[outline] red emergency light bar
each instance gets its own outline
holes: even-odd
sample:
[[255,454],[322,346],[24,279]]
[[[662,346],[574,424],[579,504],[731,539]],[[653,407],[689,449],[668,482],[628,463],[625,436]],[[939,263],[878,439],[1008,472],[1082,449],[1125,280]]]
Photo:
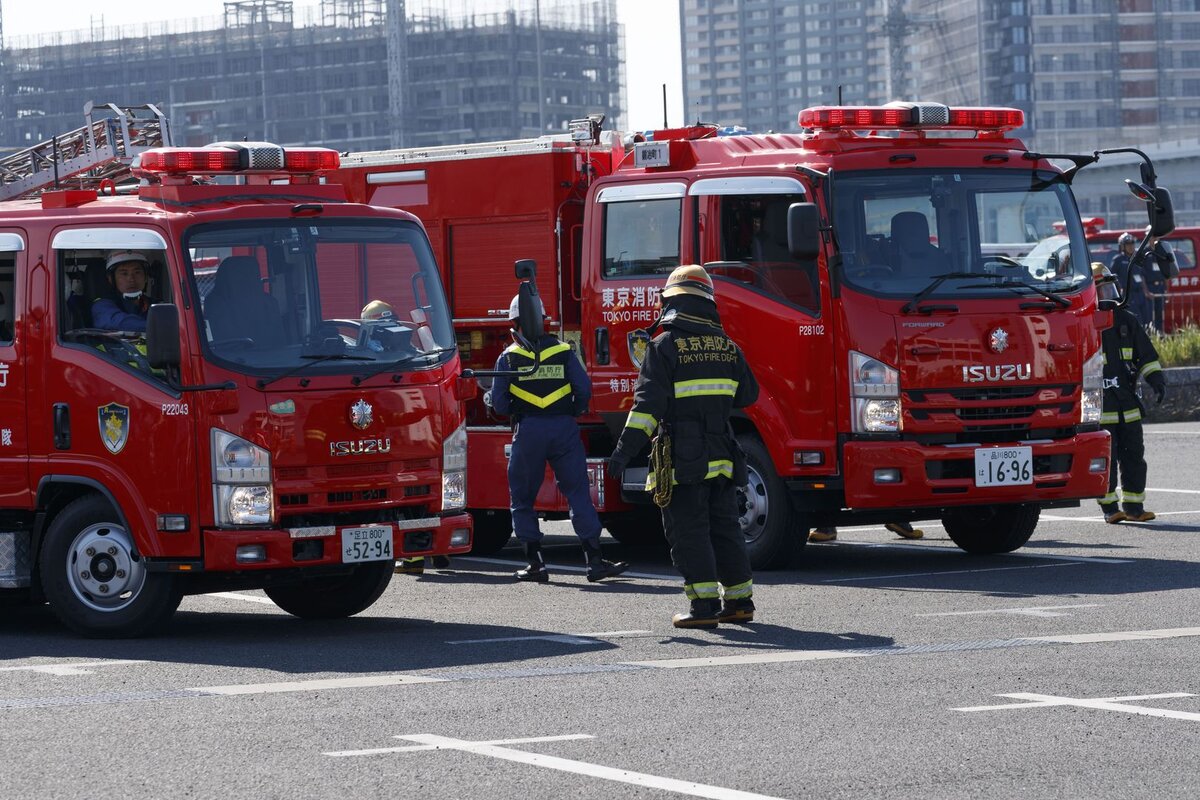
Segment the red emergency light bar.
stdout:
[[1005,131],[1024,126],[1024,113],[1019,109],[970,107],[954,108],[932,103],[896,104],[881,106],[822,106],[805,109],[798,114],[800,128],[832,130],[841,129],[927,129],[950,130]]
[[340,165],[340,157],[337,151],[325,148],[282,148],[271,145],[265,146],[256,143],[248,148],[243,146],[191,148],[158,148],[143,153],[133,168],[148,173],[170,175],[242,173],[247,172],[278,174],[308,174],[337,169]]

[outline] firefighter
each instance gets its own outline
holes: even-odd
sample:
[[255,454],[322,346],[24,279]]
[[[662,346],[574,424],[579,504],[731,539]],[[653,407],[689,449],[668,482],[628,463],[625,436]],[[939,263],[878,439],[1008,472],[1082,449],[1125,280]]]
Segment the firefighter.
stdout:
[[[586,458],[575,418],[587,411],[591,393],[590,380],[570,345],[547,332],[536,344],[540,358],[537,370],[529,376],[498,376],[483,400],[498,413],[511,416],[514,431],[508,470],[513,531],[524,547],[528,565],[514,574],[518,580],[545,583],[550,579],[541,550],[542,536],[534,506],[548,462],[553,470],[558,488],[567,499],[572,525],[582,545],[589,583],[620,575],[629,568],[629,563],[604,560],[599,542],[602,526],[591,498]],[[533,366],[535,355],[515,342],[500,354],[495,367],[499,371],[523,370]],[[518,297],[513,298],[507,314],[515,336],[519,316]],[[542,310],[540,299],[535,299],[540,314]]]
[[[1110,433],[1112,443],[1110,459],[1108,492],[1099,502],[1107,523],[1116,524],[1126,520],[1141,522],[1153,520],[1156,515],[1144,508],[1147,467],[1144,457],[1143,426],[1143,407],[1136,391],[1138,379],[1144,378],[1155,394],[1156,403],[1161,404],[1165,396],[1165,381],[1156,352],[1144,328],[1133,314],[1122,306],[1114,310],[1113,325],[1102,332],[1102,346],[1104,366],[1103,381],[1104,388],[1101,424]],[[1111,273],[1102,263],[1094,262],[1092,267],[1100,299],[1115,299],[1119,296]],[[1118,509],[1118,467],[1120,474],[1122,508]]]
[[104,297],[94,299],[91,311],[94,325],[98,328],[123,331],[146,332],[146,319],[150,305],[154,302],[147,293],[149,259],[143,254],[130,250],[111,253],[106,262],[106,272],[108,281],[116,293],[116,298]]
[[1111,272],[1115,274],[1120,293],[1128,290],[1127,308],[1143,327],[1151,323],[1153,314],[1151,301],[1145,281],[1144,271],[1140,263],[1135,265],[1132,260],[1137,247],[1137,239],[1131,234],[1127,232],[1121,234],[1118,239],[1118,253],[1111,261]]
[[674,627],[712,629],[722,622],[748,623],[754,619],[752,571],[739,523],[737,488],[747,483],[745,457],[734,438],[729,420],[732,409],[746,407],[756,400],[759,388],[742,353],[723,330],[717,310],[712,279],[700,265],[679,266],[669,275],[662,293],[662,313],[649,332],[660,326],[664,330],[649,343],[635,387],[634,401],[608,467],[616,475],[652,440],[650,470],[646,485],[660,509],[673,563],[684,578],[690,610],[673,616]]

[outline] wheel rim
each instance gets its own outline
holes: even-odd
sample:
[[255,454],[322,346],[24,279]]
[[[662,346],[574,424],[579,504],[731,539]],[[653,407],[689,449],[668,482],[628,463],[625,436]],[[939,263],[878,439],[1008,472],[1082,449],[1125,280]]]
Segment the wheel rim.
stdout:
[[747,465],[748,483],[738,489],[739,525],[747,544],[757,541],[762,535],[766,527],[769,509],[769,500],[766,483],[762,476],[752,465]]
[[100,612],[115,612],[124,609],[136,600],[145,582],[146,574],[143,561],[135,556],[131,537],[123,528],[109,523],[100,523],[88,527],[77,536],[68,550],[66,568],[69,585],[76,598],[87,607]]

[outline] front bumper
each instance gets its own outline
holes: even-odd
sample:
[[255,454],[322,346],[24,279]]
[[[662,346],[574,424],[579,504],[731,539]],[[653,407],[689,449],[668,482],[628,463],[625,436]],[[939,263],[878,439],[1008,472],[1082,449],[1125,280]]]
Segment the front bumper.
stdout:
[[[203,568],[204,572],[224,572],[342,565],[341,533],[344,529],[363,527],[358,525],[266,530],[240,530],[206,529],[202,531],[204,553]],[[472,516],[464,512],[452,515],[385,523],[371,523],[372,527],[379,525],[392,525],[393,551],[395,557],[463,554],[470,550],[473,528]],[[236,556],[238,548],[246,545],[261,545],[265,547],[266,559],[251,563],[238,562]],[[468,531],[467,543],[451,546],[450,541],[454,531]]]
[[[1078,434],[1068,439],[1035,443],[1012,442],[1007,445],[1032,445],[1034,473],[1032,485],[976,487],[974,479],[974,448],[927,445],[909,441],[848,441],[843,447],[845,506],[850,509],[964,506],[970,505],[1071,500],[1100,497],[1107,491],[1110,442],[1108,433],[1103,430]],[[878,483],[875,477],[877,469],[898,468],[902,479],[896,483]],[[1105,459],[1106,469],[1099,471],[1089,471],[1094,459]]]

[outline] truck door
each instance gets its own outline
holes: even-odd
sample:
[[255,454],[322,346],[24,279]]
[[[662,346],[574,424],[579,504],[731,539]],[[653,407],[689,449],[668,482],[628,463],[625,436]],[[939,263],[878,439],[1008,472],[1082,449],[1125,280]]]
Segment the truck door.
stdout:
[[[144,553],[150,556],[199,556],[196,435],[193,422],[197,409],[146,362],[144,336],[131,312],[143,301],[118,295],[106,267],[117,269],[115,255],[136,255],[146,274],[144,294],[149,302],[174,302],[182,308],[165,238],[150,228],[114,227],[64,228],[54,234],[48,259],[50,294],[44,364],[36,390],[31,393],[31,408],[55,423],[39,427],[33,452],[44,455],[46,473],[81,477],[103,485],[117,501]],[[162,517],[187,518],[189,530],[156,536]],[[123,331],[102,327],[117,319]],[[124,314],[114,314],[113,303]]]
[[26,252],[24,231],[12,229],[0,230],[0,508],[30,508],[32,494],[29,488],[28,461],[28,435],[26,423],[27,362],[23,357],[27,348],[27,336],[17,337],[17,325],[24,322],[23,311],[26,305],[22,294],[28,285],[25,276]]
[[[782,470],[799,467],[807,475],[831,474],[836,471],[836,392],[833,337],[828,298],[816,258],[806,261],[793,257],[788,248],[787,229],[788,208],[794,203],[813,202],[802,182],[791,176],[732,176],[697,180],[687,190],[694,200],[696,261],[703,264],[718,283],[722,321],[730,336],[742,347],[762,388],[755,420],[766,444]],[[796,464],[794,452],[823,453],[819,464]]]

